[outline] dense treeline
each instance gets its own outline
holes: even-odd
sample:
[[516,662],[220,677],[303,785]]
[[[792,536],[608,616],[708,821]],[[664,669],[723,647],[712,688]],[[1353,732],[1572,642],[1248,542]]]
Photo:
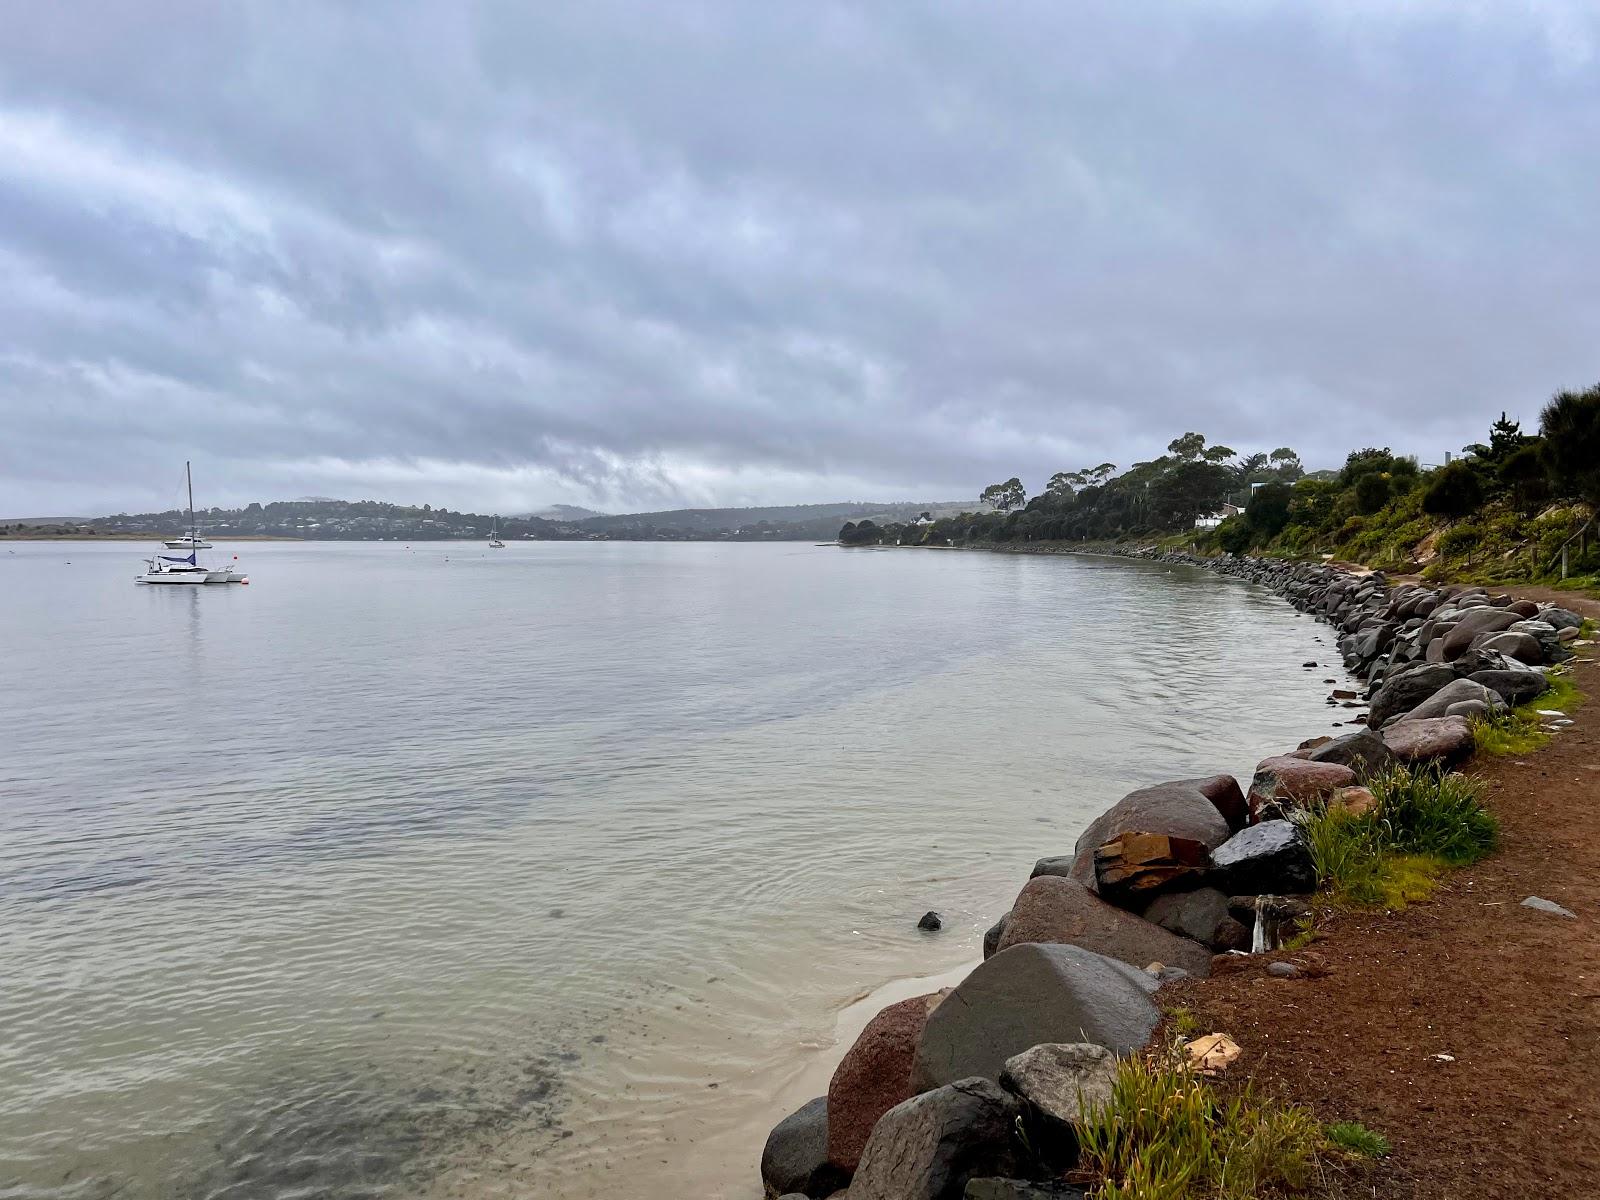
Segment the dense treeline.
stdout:
[[[1600,391],[1600,384],[1583,392],[1560,392],[1544,407],[1538,434],[1528,434],[1502,413],[1485,442],[1463,447],[1463,457],[1431,471],[1385,447],[1354,450],[1339,471],[1305,472],[1297,454],[1288,447],[1245,457],[1194,432],[1173,440],[1165,456],[1121,470],[1109,463],[1054,475],[1041,493],[1029,499],[1017,477],[987,488],[980,497],[986,509],[918,524],[846,524],[838,537],[843,544],[962,545],[1155,539],[1213,552],[1333,555],[1391,569],[1426,569],[1491,578],[1531,578],[1555,571],[1564,546],[1571,573],[1600,572],[1600,540],[1591,534],[1600,498]],[[1216,528],[1196,528],[1197,519],[1224,517]]]

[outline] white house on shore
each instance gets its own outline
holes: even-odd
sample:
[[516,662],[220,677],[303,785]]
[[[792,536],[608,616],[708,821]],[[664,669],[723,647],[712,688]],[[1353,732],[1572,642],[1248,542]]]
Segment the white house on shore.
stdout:
[[1223,503],[1214,514],[1196,517],[1194,524],[1197,529],[1209,530],[1217,528],[1223,521],[1229,517],[1240,515],[1243,511],[1239,506],[1229,503]]

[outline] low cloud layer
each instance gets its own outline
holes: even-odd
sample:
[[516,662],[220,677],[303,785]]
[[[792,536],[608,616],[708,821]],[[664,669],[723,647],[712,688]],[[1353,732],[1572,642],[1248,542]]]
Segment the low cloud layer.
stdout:
[[1292,444],[1311,465],[1330,465],[1353,445],[1388,444],[1431,460],[1478,437],[1503,407],[1531,422],[1550,391],[1600,380],[1595,284],[1600,228],[1600,19],[1588,4],[1082,4],[582,3],[127,3],[10,5],[0,68],[0,515],[84,514],[173,503],[185,457],[196,460],[206,504],[319,494],[514,511],[560,500],[606,508],[966,495],[1013,473],[1035,488],[1055,470],[1150,457],[1186,428],[1246,450]]

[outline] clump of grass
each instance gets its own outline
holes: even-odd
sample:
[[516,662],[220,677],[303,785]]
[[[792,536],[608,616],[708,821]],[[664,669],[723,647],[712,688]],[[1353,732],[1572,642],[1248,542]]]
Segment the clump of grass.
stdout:
[[1498,828],[1494,818],[1482,805],[1482,781],[1428,767],[1400,767],[1368,782],[1378,804],[1372,811],[1356,816],[1339,807],[1316,806],[1299,814],[1297,818],[1321,886],[1338,902],[1356,907],[1398,909],[1431,896],[1444,867],[1476,862],[1497,846]]
[[1353,1154],[1370,1159],[1386,1157],[1391,1151],[1391,1145],[1387,1138],[1357,1122],[1346,1121],[1329,1124],[1325,1130],[1327,1140],[1333,1145]]
[[1097,1200],[1249,1200],[1267,1189],[1303,1191],[1317,1173],[1325,1136],[1310,1112],[1301,1107],[1259,1104],[1248,1087],[1240,1096],[1225,1101],[1193,1070],[1177,1048],[1150,1059],[1129,1058],[1120,1063],[1110,1100],[1087,1114],[1079,1127],[1080,1169],[1092,1184],[1090,1195]]
[[1171,1029],[1178,1035],[1185,1038],[1193,1037],[1201,1031],[1201,1022],[1191,1008],[1181,1006],[1172,1009],[1167,1013]]
[[1433,857],[1453,866],[1471,864],[1490,854],[1498,845],[1498,824],[1482,803],[1484,782],[1478,778],[1429,767],[1399,767],[1369,781],[1369,788],[1379,803],[1376,812],[1386,846],[1402,853]]
[[1551,736],[1540,728],[1536,718],[1531,719],[1511,710],[1502,710],[1473,718],[1471,722],[1476,752],[1499,757],[1504,756],[1521,757],[1535,752],[1549,743]]
[[1569,712],[1585,699],[1566,670],[1556,670],[1549,674],[1547,691],[1512,710],[1504,710],[1473,719],[1475,747],[1477,751],[1496,756],[1522,756],[1535,752],[1549,743],[1551,737],[1542,727],[1541,710]]

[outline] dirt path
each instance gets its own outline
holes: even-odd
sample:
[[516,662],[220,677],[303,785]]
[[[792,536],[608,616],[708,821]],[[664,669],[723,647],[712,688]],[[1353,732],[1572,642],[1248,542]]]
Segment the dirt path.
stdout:
[[[1391,1139],[1395,1153],[1376,1167],[1356,1167],[1330,1180],[1333,1195],[1404,1200],[1520,1200],[1600,1196],[1600,663],[1577,664],[1574,678],[1590,699],[1551,745],[1526,759],[1480,759],[1468,767],[1490,782],[1489,803],[1501,821],[1503,849],[1484,863],[1453,873],[1434,901],[1395,915],[1330,914],[1326,938],[1302,953],[1273,955],[1327,969],[1322,976],[1282,980],[1264,974],[1264,962],[1175,989],[1167,1006],[1186,1005],[1208,1030],[1229,1031],[1246,1051],[1230,1077],[1252,1076],[1264,1094],[1309,1105],[1323,1121],[1357,1120]],[[1552,900],[1579,914],[1575,921],[1521,906],[1530,894]],[[1574,609],[1600,614],[1600,604],[1563,593],[1547,594]]]

